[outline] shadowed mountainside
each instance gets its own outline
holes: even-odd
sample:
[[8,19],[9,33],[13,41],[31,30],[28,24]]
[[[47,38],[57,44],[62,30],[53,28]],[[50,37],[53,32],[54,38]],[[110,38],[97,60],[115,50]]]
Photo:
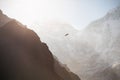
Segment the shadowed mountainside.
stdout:
[[[1,26],[0,27],[0,80],[68,80],[65,76],[70,76],[67,74],[72,72],[68,72],[65,68],[64,69],[61,65],[57,64],[58,67],[66,73],[68,73],[63,76],[61,76],[62,73],[57,72],[55,68],[54,64],[56,61],[53,57],[52,53],[49,50],[46,44],[41,42],[39,38],[36,33],[31,30],[28,29],[23,25],[15,20],[10,19],[12,20],[10,21],[9,21],[5,24]],[[0,20],[3,20],[1,23],[5,21],[2,18],[1,15],[5,16],[4,18],[7,18],[7,16],[3,15],[4,14],[0,13]],[[69,80],[80,80],[79,78],[76,79],[70,77],[69,78]],[[75,74],[71,74],[76,77]],[[57,70],[59,70],[58,68]]]

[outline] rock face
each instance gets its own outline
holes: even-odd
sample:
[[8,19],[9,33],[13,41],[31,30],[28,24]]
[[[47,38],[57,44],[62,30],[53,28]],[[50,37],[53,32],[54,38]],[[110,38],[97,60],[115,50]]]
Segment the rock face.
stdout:
[[[15,20],[10,19],[10,21],[3,20],[2,17],[0,16],[0,20],[6,21],[5,24],[0,27],[0,80],[69,80],[64,77],[65,76],[58,75],[58,74],[55,70],[54,62],[55,63],[52,53],[49,50],[46,44],[41,42],[39,38],[36,33],[31,30],[27,29],[26,27]],[[81,80],[79,79],[69,79],[72,80]],[[62,68],[61,65],[56,65],[58,66],[61,68]],[[66,69],[65,72],[67,72],[69,73]],[[0,15],[3,15],[2,14],[1,12]],[[0,24],[2,23],[1,21]]]

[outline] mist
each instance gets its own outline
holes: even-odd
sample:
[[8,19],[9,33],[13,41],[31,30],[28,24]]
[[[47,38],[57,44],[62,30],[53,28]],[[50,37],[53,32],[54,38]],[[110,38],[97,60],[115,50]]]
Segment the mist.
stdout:
[[33,0],[35,1],[29,0],[15,0],[9,1],[1,0],[0,7],[1,10],[10,17],[15,19],[19,21],[25,25],[29,28],[35,31],[40,38],[41,41],[47,44],[49,48],[53,55],[57,57],[58,61],[59,61],[67,67],[73,72],[77,74],[81,79],[82,80],[120,80],[120,49],[119,51],[120,45],[119,46],[120,40],[120,4],[119,6],[120,2],[119,0],[111,0],[107,1],[101,0],[93,0],[93,2],[91,2],[87,0],[52,0],[53,1],[45,0]]
[[76,29],[72,26],[68,24],[64,23],[56,22],[44,25],[45,26],[35,25],[37,30],[35,30],[38,34],[43,42],[46,42],[48,45],[53,54],[59,58],[57,59],[63,63],[63,64],[67,64],[67,65],[73,72],[77,73],[82,80],[119,80],[119,73],[120,65],[119,67],[120,62],[119,45],[120,33],[119,28],[120,30],[120,7],[116,7],[111,10],[103,17],[97,20],[96,20],[90,24],[84,29],[82,30],[78,30]]

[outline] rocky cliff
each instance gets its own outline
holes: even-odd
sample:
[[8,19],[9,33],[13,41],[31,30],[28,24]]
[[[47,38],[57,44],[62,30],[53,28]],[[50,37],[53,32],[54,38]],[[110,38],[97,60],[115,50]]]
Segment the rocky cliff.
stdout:
[[[54,64],[56,60],[54,59],[52,54],[48,48],[46,44],[41,42],[40,39],[35,32],[27,28],[23,25],[17,21],[9,18],[6,16],[1,12],[0,13],[0,24],[2,24],[1,26],[0,27],[0,80],[69,80],[64,76],[70,75],[68,74],[67,74],[63,76],[56,71]],[[63,68],[61,65],[57,64],[57,65],[60,69],[60,71],[62,67]],[[70,77],[69,79],[73,80],[77,80]],[[66,69],[65,72],[69,73]],[[5,23],[3,24],[1,23]]]

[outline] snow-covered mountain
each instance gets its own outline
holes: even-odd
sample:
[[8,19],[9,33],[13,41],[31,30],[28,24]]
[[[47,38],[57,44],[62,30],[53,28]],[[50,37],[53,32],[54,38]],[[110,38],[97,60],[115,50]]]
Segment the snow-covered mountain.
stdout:
[[93,22],[84,29],[85,30],[79,31],[74,29],[74,28],[67,24],[56,23],[50,24],[43,26],[37,26],[36,25],[37,29],[36,31],[41,38],[41,40],[47,43],[50,49],[55,56],[57,56],[60,61],[68,66],[69,68],[80,76],[82,80],[120,80],[120,43],[120,7],[118,7],[108,12],[104,17]]

